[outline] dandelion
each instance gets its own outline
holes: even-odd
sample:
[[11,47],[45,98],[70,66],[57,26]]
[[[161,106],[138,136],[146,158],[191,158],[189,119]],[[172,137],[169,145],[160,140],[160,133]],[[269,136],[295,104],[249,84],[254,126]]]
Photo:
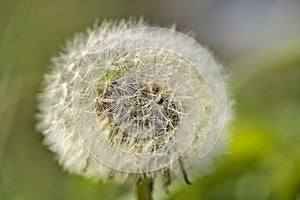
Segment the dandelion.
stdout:
[[190,184],[189,176],[197,173],[206,171],[212,158],[221,153],[218,149],[222,144],[221,135],[223,127],[227,120],[226,99],[225,88],[218,67],[205,49],[194,40],[186,35],[172,29],[149,27],[142,19],[138,20],[129,19],[117,21],[104,21],[100,25],[96,25],[83,34],[78,34],[68,42],[63,53],[53,59],[52,71],[45,75],[44,87],[39,96],[39,119],[38,128],[45,138],[45,142],[56,155],[58,161],[67,171],[87,177],[100,178],[104,180],[137,181],[139,185],[146,181],[150,191],[154,180],[160,179],[166,189],[173,178],[182,177],[185,182]]

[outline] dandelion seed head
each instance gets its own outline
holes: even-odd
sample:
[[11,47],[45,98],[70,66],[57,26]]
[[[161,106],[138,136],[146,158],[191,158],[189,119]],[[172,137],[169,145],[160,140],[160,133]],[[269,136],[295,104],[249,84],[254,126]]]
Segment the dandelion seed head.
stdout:
[[127,179],[130,175],[145,174],[153,176],[171,171],[175,174],[184,171],[182,162],[187,169],[197,168],[213,157],[211,153],[218,142],[226,120],[226,95],[222,77],[217,66],[204,48],[191,38],[172,29],[149,27],[141,20],[105,21],[88,30],[86,34],[78,34],[71,40],[67,42],[65,51],[53,59],[52,71],[45,75],[44,87],[39,96],[39,118],[38,129],[45,135],[45,143],[56,153],[59,163],[68,171],[90,177],[99,177],[105,179],[117,178],[123,180]]

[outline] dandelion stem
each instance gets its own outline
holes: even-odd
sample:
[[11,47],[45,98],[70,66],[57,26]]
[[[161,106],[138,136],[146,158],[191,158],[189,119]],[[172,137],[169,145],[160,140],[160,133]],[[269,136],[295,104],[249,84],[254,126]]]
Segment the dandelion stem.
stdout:
[[153,200],[152,196],[153,186],[153,181],[152,179],[144,178],[140,181],[137,181],[135,187],[135,191],[137,200]]

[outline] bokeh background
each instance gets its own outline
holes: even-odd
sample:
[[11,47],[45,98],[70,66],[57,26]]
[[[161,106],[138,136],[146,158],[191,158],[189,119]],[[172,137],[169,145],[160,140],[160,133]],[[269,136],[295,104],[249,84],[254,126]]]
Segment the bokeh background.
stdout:
[[0,0],[0,200],[35,200],[130,199],[134,199],[134,193],[129,186],[110,183],[98,183],[65,173],[58,164],[53,161],[53,155],[42,143],[42,136],[35,131],[36,95],[41,88],[42,74],[49,70],[50,58],[58,53],[66,40],[76,32],[81,32],[94,23],[97,17],[100,21],[105,18],[114,19],[141,15],[153,25],[169,25],[176,22],[178,30],[185,31],[193,30],[195,38],[212,52],[214,56],[224,67],[226,73],[230,75],[230,94],[235,100],[235,117],[231,125],[231,130],[234,134],[229,148],[231,153],[216,161],[214,172],[194,182],[192,186],[171,187],[171,195],[155,190],[157,199],[194,199],[217,200],[221,199],[238,200],[261,200],[265,199],[300,200],[300,0],[172,0],[10,0]]

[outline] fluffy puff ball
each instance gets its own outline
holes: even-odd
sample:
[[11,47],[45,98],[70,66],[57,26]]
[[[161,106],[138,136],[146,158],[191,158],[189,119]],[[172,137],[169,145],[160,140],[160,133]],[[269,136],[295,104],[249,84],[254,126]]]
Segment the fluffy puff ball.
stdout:
[[224,139],[224,127],[227,123],[229,118],[228,100],[220,69],[206,50],[193,39],[182,33],[175,31],[174,27],[169,29],[155,27],[151,27],[142,20],[129,19],[127,20],[105,21],[95,25],[86,32],[75,35],[73,39],[67,42],[65,49],[57,57],[53,58],[51,71],[45,75],[42,91],[39,95],[38,129],[44,136],[44,141],[55,154],[58,161],[67,171],[87,177],[100,178],[104,180],[113,179],[119,181],[135,180],[145,178],[153,179],[161,176],[164,186],[170,185],[172,178],[183,177],[186,183],[191,183],[187,176],[210,171],[212,158],[223,153]]

